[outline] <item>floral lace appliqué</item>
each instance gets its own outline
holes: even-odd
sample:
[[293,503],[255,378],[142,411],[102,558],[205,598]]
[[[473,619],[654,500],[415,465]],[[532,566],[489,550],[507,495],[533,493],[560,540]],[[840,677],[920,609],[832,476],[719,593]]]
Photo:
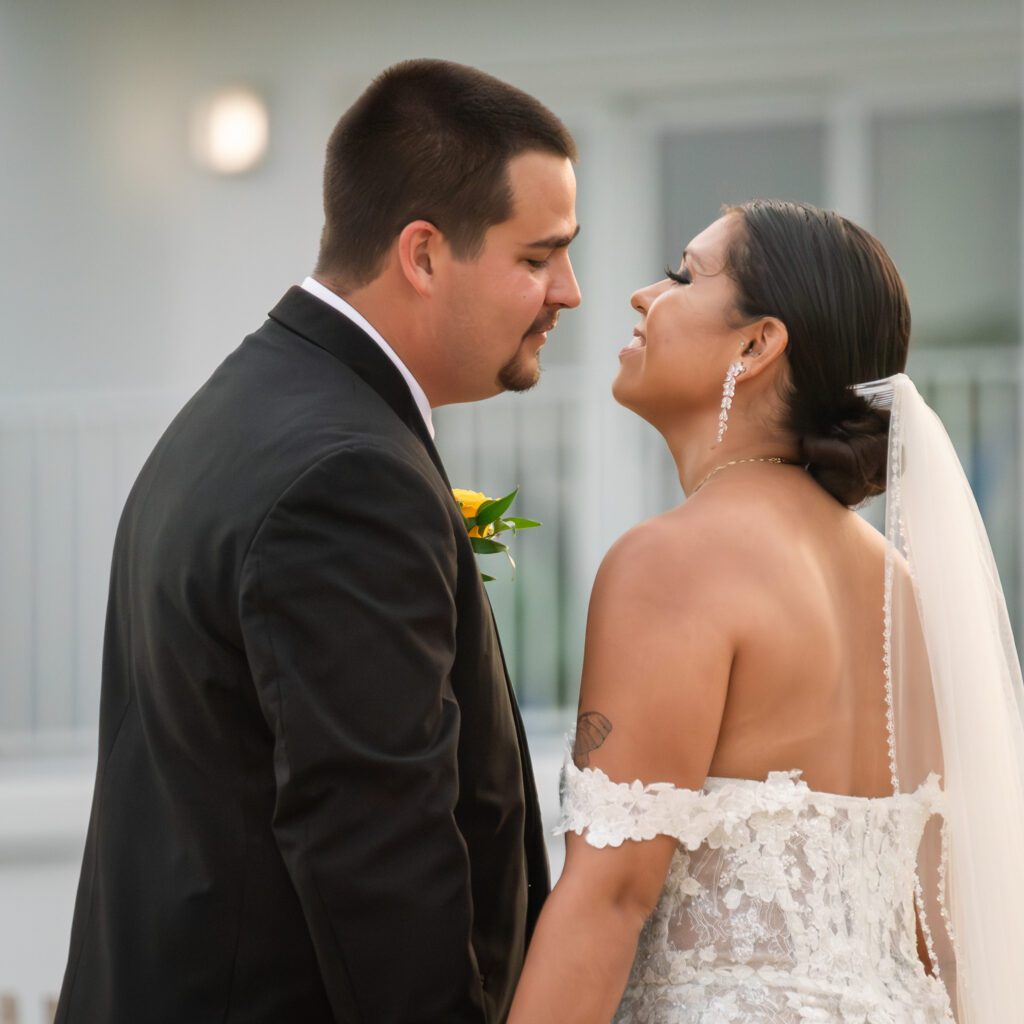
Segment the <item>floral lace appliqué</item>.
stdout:
[[943,793],[934,775],[914,793],[871,799],[811,791],[796,772],[772,772],[765,781],[709,778],[701,791],[679,789],[669,784],[615,783],[597,768],[578,769],[567,756],[563,773],[563,813],[558,832],[576,831],[597,849],[668,834],[679,841],[658,906],[643,929],[630,979],[615,1019],[621,1024],[954,1024],[943,984],[925,973],[917,955],[914,897],[916,853],[927,818],[942,811]]

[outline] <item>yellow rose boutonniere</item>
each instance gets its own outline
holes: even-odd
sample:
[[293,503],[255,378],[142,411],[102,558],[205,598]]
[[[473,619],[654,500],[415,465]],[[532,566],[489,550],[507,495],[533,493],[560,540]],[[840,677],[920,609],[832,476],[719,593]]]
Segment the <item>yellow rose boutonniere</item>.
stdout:
[[[491,500],[482,492],[473,491],[455,488],[453,492],[464,518],[475,523],[477,514],[481,506]],[[469,528],[469,537],[489,536],[494,533],[494,527],[492,523],[484,526],[482,534],[480,526],[474,525]]]
[[[478,554],[504,553],[515,572],[515,563],[506,544],[492,538],[509,530],[514,534],[520,530],[541,526],[539,522],[519,517],[505,516],[518,494],[518,488],[500,499],[491,499],[481,492],[454,488],[453,493],[462,513],[474,551]],[[481,573],[484,582],[491,581],[494,577]]]

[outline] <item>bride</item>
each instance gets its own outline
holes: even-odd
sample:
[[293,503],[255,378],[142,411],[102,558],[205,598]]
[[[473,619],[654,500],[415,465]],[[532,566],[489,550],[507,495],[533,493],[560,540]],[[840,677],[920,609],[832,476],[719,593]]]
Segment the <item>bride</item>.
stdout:
[[[679,268],[631,297],[640,322],[623,352],[613,395],[663,434],[676,463],[686,503],[629,531],[608,553],[595,582],[588,624],[579,718],[562,781],[566,867],[540,918],[510,1015],[511,1024],[555,1022],[930,1024],[1003,1024],[1024,1019],[1024,880],[1024,738],[1020,670],[987,537],[948,437],[904,373],[911,319],[900,277],[876,238],[835,213],[791,203],[756,201],[729,210],[688,245]],[[851,509],[887,490],[885,537]]]

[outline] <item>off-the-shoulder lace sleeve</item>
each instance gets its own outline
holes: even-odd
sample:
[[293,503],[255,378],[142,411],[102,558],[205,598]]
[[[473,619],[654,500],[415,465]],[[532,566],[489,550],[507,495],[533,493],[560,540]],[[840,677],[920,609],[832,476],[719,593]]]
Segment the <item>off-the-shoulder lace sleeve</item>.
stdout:
[[717,785],[711,792],[679,788],[670,783],[612,782],[600,768],[576,768],[570,752],[566,755],[562,772],[562,816],[554,834],[574,833],[585,836],[589,845],[599,848],[620,846],[625,840],[648,840],[660,835],[673,837],[693,851],[705,842],[712,848],[738,846],[749,839],[747,820],[757,804],[761,811],[794,811],[807,793],[807,785],[797,780],[798,772],[777,772],[771,774],[760,792],[754,792],[742,779],[735,785]]
[[661,834],[673,835],[694,848],[704,841],[711,824],[709,816],[700,809],[704,794],[695,791],[679,789],[668,783],[645,785],[638,781],[630,783],[614,783],[602,770],[592,768],[578,769],[570,757],[563,766],[562,783],[562,816],[556,835],[571,831],[584,836],[593,847],[619,846],[626,840],[647,840]]
[[706,843],[711,848],[735,849],[751,840],[751,816],[763,823],[770,818],[778,823],[792,822],[806,805],[825,808],[846,802],[880,804],[892,801],[915,803],[925,817],[945,813],[945,795],[938,776],[931,773],[915,792],[871,800],[814,791],[801,779],[799,770],[769,772],[764,782],[746,779],[708,779],[701,790],[682,789],[670,783],[614,782],[600,768],[577,768],[572,757],[573,737],[569,734],[561,779],[561,819],[554,831],[556,835],[571,832],[584,836],[589,845],[597,848],[618,847],[626,840],[643,841],[662,835],[673,837],[691,851]]

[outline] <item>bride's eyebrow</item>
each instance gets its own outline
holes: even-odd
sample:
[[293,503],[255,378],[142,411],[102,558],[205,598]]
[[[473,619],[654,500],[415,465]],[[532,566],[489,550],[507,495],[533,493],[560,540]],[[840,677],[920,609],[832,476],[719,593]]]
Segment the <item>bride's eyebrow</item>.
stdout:
[[689,248],[683,250],[682,257],[682,262],[685,266],[688,260],[692,267],[702,274],[704,270],[699,259]]

